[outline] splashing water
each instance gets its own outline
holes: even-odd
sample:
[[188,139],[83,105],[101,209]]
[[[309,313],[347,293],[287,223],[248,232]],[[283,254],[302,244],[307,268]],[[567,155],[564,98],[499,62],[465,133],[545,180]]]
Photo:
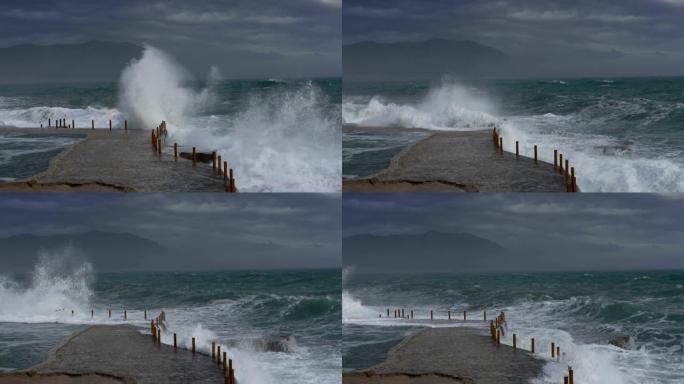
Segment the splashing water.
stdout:
[[63,249],[51,252],[42,251],[38,263],[34,268],[29,280],[24,282],[13,279],[7,276],[0,275],[0,322],[25,322],[29,323],[46,322],[71,321],[71,309],[81,313],[85,313],[90,310],[90,299],[93,293],[90,287],[94,272],[91,263],[83,262],[73,247],[68,246]]
[[235,172],[239,189],[243,191],[308,192],[328,192],[341,190],[340,131],[340,113],[332,108],[327,96],[311,81],[292,83],[274,82],[280,85],[263,93],[247,96],[240,111],[226,119],[210,112],[220,106],[216,91],[220,83],[217,68],[211,70],[206,88],[194,89],[188,85],[193,82],[188,73],[167,55],[155,48],[147,46],[141,59],[133,62],[124,71],[121,78],[120,105],[122,110],[135,117],[148,127],[154,127],[163,120],[167,121],[171,140],[186,146],[195,146],[206,151],[216,150]]

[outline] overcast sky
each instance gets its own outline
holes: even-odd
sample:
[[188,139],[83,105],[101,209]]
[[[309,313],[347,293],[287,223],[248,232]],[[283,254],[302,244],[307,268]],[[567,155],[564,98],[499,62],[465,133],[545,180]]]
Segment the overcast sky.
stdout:
[[128,232],[154,241],[176,252],[169,255],[167,269],[173,269],[174,263],[186,264],[175,259],[192,257],[192,255],[214,256],[223,260],[222,265],[229,269],[235,267],[252,269],[337,267],[341,265],[340,220],[340,196],[335,194],[241,194],[232,196],[206,193],[188,194],[77,194],[5,194],[0,201],[0,231],[3,237],[21,234],[71,234],[95,230],[113,232]]
[[[456,194],[436,193],[432,194],[345,194],[343,205],[343,236],[370,234],[422,233],[427,231],[462,232],[469,233],[498,243],[513,255],[508,261],[520,269],[590,270],[605,269],[606,264],[621,270],[627,266],[632,269],[684,268],[684,195],[630,194]],[[535,261],[536,265],[525,265],[525,258]],[[397,258],[395,267],[402,265],[402,258]]]
[[294,77],[339,76],[341,69],[341,0],[238,0],[226,1],[204,0],[163,0],[153,1],[131,0],[47,0],[43,1],[3,0],[0,4],[0,48],[25,43],[46,44],[77,43],[93,40],[101,40],[151,44],[165,50],[197,74],[206,74],[212,64],[216,65],[226,77]]
[[429,39],[435,37],[473,40],[493,47],[537,67],[537,72],[547,75],[557,74],[570,76],[684,75],[684,0],[539,0],[493,1],[471,0],[345,0],[343,11],[343,37],[345,43],[364,41],[381,41],[386,42]]

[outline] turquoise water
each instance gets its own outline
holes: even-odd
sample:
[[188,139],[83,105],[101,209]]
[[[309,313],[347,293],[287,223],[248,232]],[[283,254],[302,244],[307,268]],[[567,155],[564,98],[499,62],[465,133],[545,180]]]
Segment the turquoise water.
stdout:
[[[684,378],[681,368],[684,363],[684,271],[665,272],[642,271],[638,272],[611,272],[456,275],[350,275],[345,279],[343,298],[343,363],[345,370],[367,368],[383,360],[387,351],[399,341],[416,330],[419,326],[393,326],[392,322],[378,319],[378,314],[385,313],[386,308],[410,308],[426,315],[432,308],[438,317],[446,317],[447,308],[457,312],[465,310],[478,316],[485,310],[491,315],[503,310],[507,315],[508,334],[503,342],[511,345],[510,335],[515,332],[521,341],[535,336],[540,355],[546,356],[552,341],[560,345],[567,363],[574,368],[577,382],[588,384],[636,383],[682,383]],[[561,383],[566,368],[563,364],[549,363],[537,383]],[[624,349],[608,344],[611,340],[629,335],[630,339]]]
[[[287,191],[330,192],[340,190],[341,164],[340,158],[341,78],[190,81],[179,76],[173,67],[154,69],[168,77],[161,79],[150,79],[149,84],[124,80],[113,83],[23,85],[0,85],[0,126],[32,127],[47,126],[49,120],[66,118],[69,124],[74,119],[76,127],[90,127],[93,119],[96,127],[107,127],[110,119],[114,129],[122,128],[126,119],[130,129],[152,129],[164,119],[168,122],[170,137],[184,145],[192,145],[206,151],[216,150],[226,158],[240,178],[241,191]],[[27,167],[22,151],[0,142],[0,179],[12,179],[26,172],[15,169]],[[44,140],[27,150],[47,152],[46,146],[58,149],[62,143]],[[151,70],[144,60],[127,70],[132,73]],[[43,170],[37,166],[29,169],[35,173]]]
[[[513,151],[515,141],[519,141],[523,154],[532,154],[534,144],[539,146],[540,158],[553,161],[553,149],[557,149],[575,165],[582,191],[684,191],[684,78],[617,78],[607,79],[511,80],[467,82],[445,81],[436,83],[424,82],[345,82],[343,93],[343,123],[367,126],[389,126],[425,128],[435,130],[462,130],[485,129],[492,123],[500,128],[506,150]],[[368,156],[368,150],[362,151],[354,136],[344,135],[344,173],[346,177],[357,177],[358,163],[366,160],[358,153]],[[378,144],[379,157],[383,146]],[[389,135],[379,134],[381,138]]]
[[[212,340],[227,347],[234,361],[239,380],[244,383],[341,383],[341,323],[340,270],[143,273],[92,273],[87,266],[65,275],[39,266],[32,276],[13,277],[0,275],[0,370],[21,369],[44,361],[48,351],[60,340],[85,324],[102,323],[123,323],[123,309],[128,311],[127,323],[138,324],[145,330],[149,324],[142,318],[145,309],[151,319],[162,310],[166,311],[169,331],[177,333],[180,345],[189,346],[191,336],[197,337],[199,349],[209,353]],[[106,312],[110,307],[114,311],[111,319]],[[90,314],[91,308],[95,309],[94,320]]]

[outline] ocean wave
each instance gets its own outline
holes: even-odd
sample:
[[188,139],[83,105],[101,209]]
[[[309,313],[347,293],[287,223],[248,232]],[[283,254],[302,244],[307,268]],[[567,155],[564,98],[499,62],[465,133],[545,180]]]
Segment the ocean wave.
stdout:
[[443,84],[442,86],[432,89],[421,101],[414,105],[398,104],[384,100],[381,96],[372,97],[367,103],[361,103],[353,100],[343,102],[342,116],[344,123],[372,127],[392,127],[419,128],[437,130],[453,130],[457,131],[478,130],[490,128],[499,121],[494,114],[493,104],[484,97],[478,95],[468,88],[454,84]]
[[0,126],[8,126],[26,128],[36,128],[43,124],[44,128],[48,126],[48,120],[52,121],[52,126],[54,126],[55,120],[65,118],[70,125],[73,118],[76,127],[90,127],[93,119],[96,127],[108,127],[109,120],[112,120],[113,127],[122,127],[125,118],[121,112],[115,108],[109,108],[89,106],[84,108],[74,108],[39,106],[22,109],[0,109]]

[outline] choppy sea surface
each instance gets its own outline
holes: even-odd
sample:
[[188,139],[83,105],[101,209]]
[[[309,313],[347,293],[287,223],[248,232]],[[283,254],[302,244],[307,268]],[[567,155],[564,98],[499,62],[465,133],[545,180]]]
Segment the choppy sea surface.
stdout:
[[[643,271],[639,272],[580,272],[519,274],[407,275],[346,274],[343,293],[343,363],[345,371],[363,369],[383,361],[389,349],[424,325],[391,322],[377,316],[390,308],[411,308],[426,315],[432,308],[438,316],[445,318],[449,308],[458,313],[465,310],[480,316],[485,309],[491,315],[502,311],[506,312],[508,332],[502,342],[510,345],[512,332],[524,343],[534,336],[539,356],[549,356],[552,341],[562,346],[564,365],[549,361],[542,376],[532,382],[539,384],[561,383],[569,365],[574,368],[576,382],[588,384],[672,384],[684,382],[684,374],[681,369],[684,364],[684,271],[664,272]],[[611,345],[611,341],[620,343],[621,347]]]
[[[0,274],[0,372],[25,368],[44,361],[50,348],[84,325],[126,323],[141,325],[141,332],[148,332],[149,323],[143,319],[145,309],[151,318],[166,310],[169,333],[177,332],[180,345],[190,348],[192,336],[197,338],[197,349],[210,354],[212,341],[218,341],[233,359],[238,380],[246,384],[283,383],[340,383],[341,357],[341,275],[339,270],[144,273],[94,273],[87,264],[67,273],[60,272],[47,265],[38,265],[32,275],[12,276]],[[123,319],[123,309],[127,309],[128,321]],[[163,343],[172,344],[171,338],[164,338]],[[90,309],[95,309],[95,316],[91,319]],[[109,307],[113,310],[111,319],[107,312]]]
[[[663,192],[684,191],[684,78],[607,78],[603,79],[583,79],[480,81],[465,83],[445,80],[441,82],[344,82],[342,123],[371,127],[398,127],[456,131],[486,129],[495,124],[504,138],[504,150],[515,151],[515,141],[519,141],[522,154],[531,155],[535,144],[539,146],[540,158],[553,162],[553,150],[557,149],[574,165],[582,191]],[[371,139],[357,134],[343,134],[343,171],[345,179],[366,176],[388,165],[386,150],[412,142],[411,137],[380,132]],[[380,162],[381,166],[364,166],[370,159]]]
[[[192,78],[174,59],[158,49],[147,47],[142,56],[123,70],[119,81],[110,83],[36,84],[0,85],[0,126],[31,127],[48,126],[48,120],[66,118],[69,124],[74,119],[76,127],[90,127],[93,119],[97,127],[107,127],[110,119],[114,128],[122,128],[126,119],[131,129],[151,129],[165,120],[169,129],[170,139],[183,145],[194,146],[206,151],[217,150],[240,177],[240,189],[246,191],[305,192],[335,192],[341,189],[340,130],[341,78],[289,79],[222,80],[217,70],[212,69],[205,80]],[[11,180],[23,176],[27,167],[26,156],[34,153],[43,156],[64,146],[63,140],[53,138],[9,137],[4,135],[0,137],[0,179]],[[41,172],[40,167],[31,167],[33,171]]]

